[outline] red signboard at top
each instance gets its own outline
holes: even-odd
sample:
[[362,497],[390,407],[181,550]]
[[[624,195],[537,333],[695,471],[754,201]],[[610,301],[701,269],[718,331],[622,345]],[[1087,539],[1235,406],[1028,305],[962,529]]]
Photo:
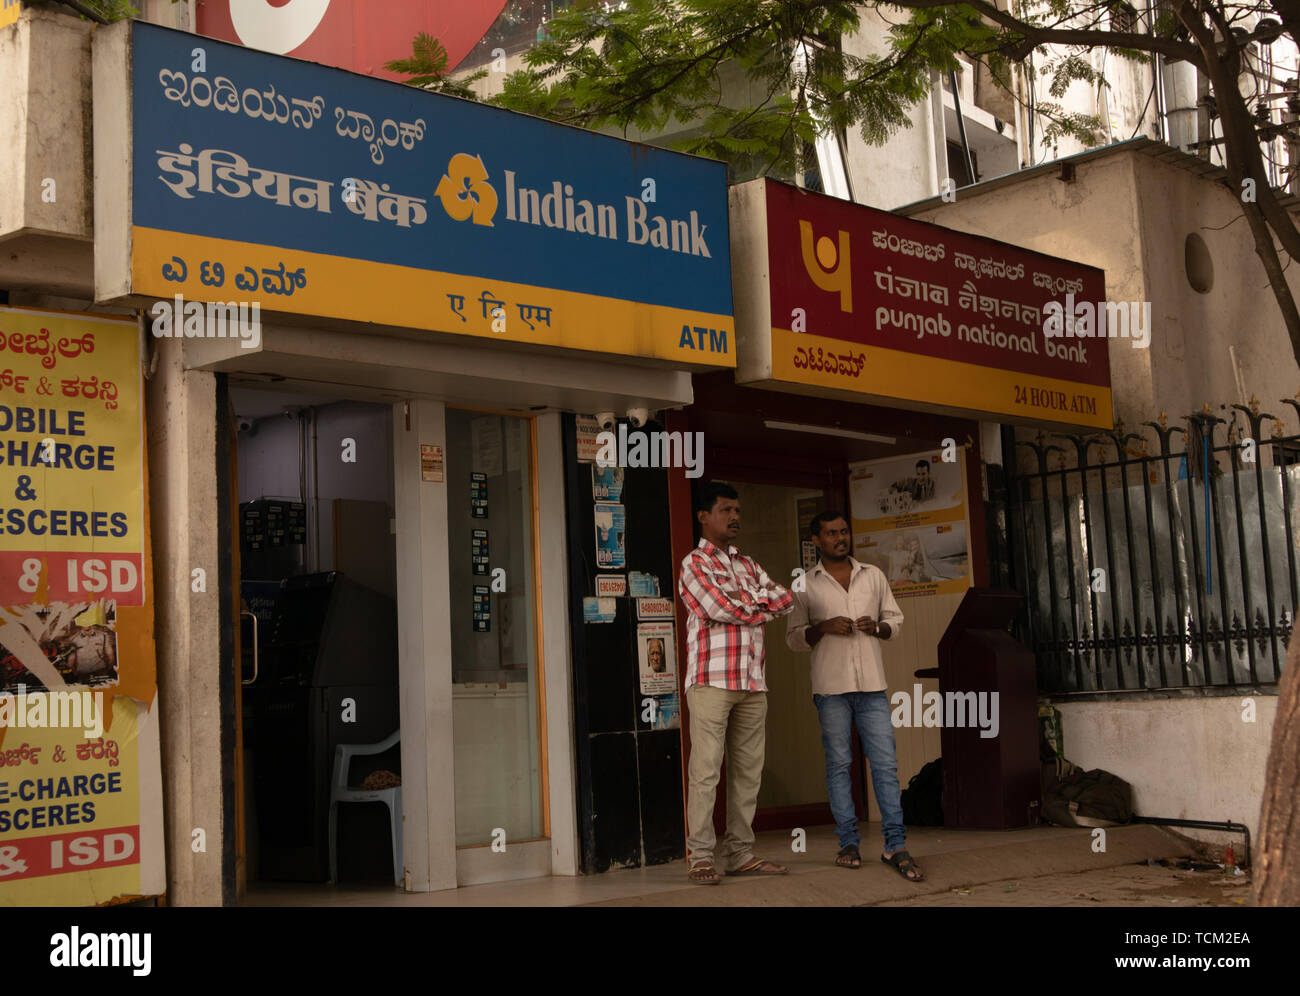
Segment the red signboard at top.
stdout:
[[285,55],[388,79],[403,79],[383,68],[388,61],[412,57],[412,41],[419,32],[428,32],[448,50],[448,66],[456,67],[483,37],[504,9],[506,0],[371,0],[198,0],[198,33],[268,52]]
[[761,205],[766,217],[766,254],[762,260],[770,289],[771,360],[753,380],[783,381],[914,403],[918,407],[1110,427],[1112,418],[1108,342],[1104,336],[1057,336],[1045,333],[1049,301],[1076,312],[1074,302],[1089,302],[1106,314],[1104,273],[1099,269],[765,180],[732,204]]

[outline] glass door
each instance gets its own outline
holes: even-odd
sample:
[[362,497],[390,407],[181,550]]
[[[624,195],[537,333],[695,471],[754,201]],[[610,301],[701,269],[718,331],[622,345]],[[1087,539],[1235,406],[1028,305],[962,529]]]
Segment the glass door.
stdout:
[[536,549],[537,516],[534,423],[530,418],[448,408],[446,412],[446,473],[448,500],[456,829],[457,846],[483,846],[502,839],[515,842],[546,837],[545,732],[542,709],[542,663],[540,650]]

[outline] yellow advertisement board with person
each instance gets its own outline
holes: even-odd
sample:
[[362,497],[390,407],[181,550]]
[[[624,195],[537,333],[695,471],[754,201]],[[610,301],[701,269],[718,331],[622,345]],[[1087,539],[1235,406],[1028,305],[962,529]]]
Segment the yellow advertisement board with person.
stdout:
[[146,487],[140,333],[137,321],[107,316],[4,308],[0,310],[0,905],[87,906],[164,891],[157,695]]
[[951,442],[948,447],[850,464],[850,495],[855,558],[881,568],[896,597],[963,593],[971,584],[968,508],[966,498],[965,450]]

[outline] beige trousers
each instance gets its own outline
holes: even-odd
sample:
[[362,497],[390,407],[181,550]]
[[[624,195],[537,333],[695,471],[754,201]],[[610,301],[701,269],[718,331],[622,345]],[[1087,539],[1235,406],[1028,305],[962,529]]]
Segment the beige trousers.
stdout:
[[690,718],[691,749],[688,763],[687,844],[691,864],[713,859],[717,842],[713,825],[713,813],[723,754],[727,759],[727,828],[716,859],[725,872],[735,869],[751,859],[754,835],[751,825],[756,806],[764,763],[767,696],[765,692],[734,691],[705,685],[692,685],[686,692]]

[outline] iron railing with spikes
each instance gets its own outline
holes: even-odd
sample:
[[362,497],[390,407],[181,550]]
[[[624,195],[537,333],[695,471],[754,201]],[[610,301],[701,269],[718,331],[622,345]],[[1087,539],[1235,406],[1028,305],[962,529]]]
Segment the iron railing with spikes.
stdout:
[[[1115,431],[1018,442],[1035,466],[1011,471],[1009,527],[1016,587],[1027,594],[1027,636],[1037,653],[1040,692],[1058,694],[1172,689],[1253,688],[1278,682],[1300,592],[1294,525],[1300,520],[1300,433],[1287,435],[1281,418],[1262,411],[1254,398],[1249,406],[1234,404],[1185,416],[1186,427],[1168,424],[1165,414],[1138,432]],[[1300,400],[1283,399],[1300,420]]]

